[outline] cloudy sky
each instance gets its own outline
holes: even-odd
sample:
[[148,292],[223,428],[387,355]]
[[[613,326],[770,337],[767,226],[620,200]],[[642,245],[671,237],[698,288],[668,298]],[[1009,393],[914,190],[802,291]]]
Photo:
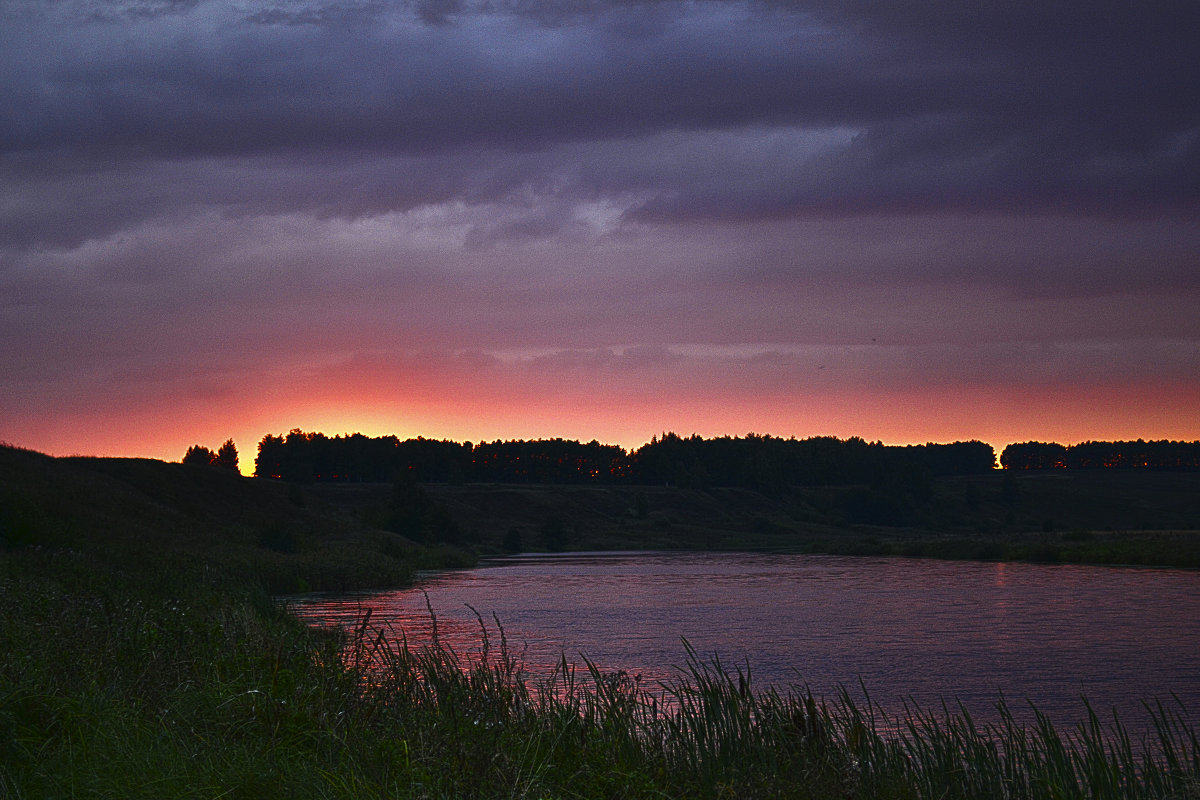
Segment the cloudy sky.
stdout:
[[56,454],[140,455],[179,460],[188,445],[235,439],[249,468],[259,438],[291,429],[479,440],[560,436],[638,446],[658,433],[862,436],[891,443],[982,439],[997,446],[1029,439],[1200,438],[1200,3],[1190,0],[1133,3],[1021,0],[979,5],[949,0],[816,0],[736,2],[653,0],[119,0],[0,0],[0,440]]

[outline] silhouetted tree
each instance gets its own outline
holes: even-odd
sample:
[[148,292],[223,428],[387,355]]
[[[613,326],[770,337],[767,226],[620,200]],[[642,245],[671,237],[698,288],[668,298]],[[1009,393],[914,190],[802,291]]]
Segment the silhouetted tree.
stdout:
[[182,464],[201,465],[208,465],[212,463],[216,456],[213,452],[206,447],[197,444],[188,448],[185,455],[182,460]]
[[210,465],[223,467],[238,471],[238,455],[233,439],[228,439],[215,453],[206,447],[199,445],[190,446],[182,460],[183,464],[204,465]]
[[210,462],[214,465],[230,469],[236,472],[238,471],[238,455],[236,447],[232,439],[228,439],[218,450]]
[[233,444],[233,439],[228,439],[215,453],[201,445],[193,445],[187,449],[184,458],[184,464],[205,464],[214,467],[223,467],[238,472],[238,446]]
[[1068,454],[1067,448],[1061,444],[1037,442],[1016,443],[1008,445],[1001,455],[1000,462],[1006,469],[1034,470],[1053,469],[1062,469],[1068,466],[1067,460]]
[[255,459],[255,477],[284,479],[284,460],[288,457],[283,436],[273,436],[269,434],[263,437],[258,446],[258,454]]

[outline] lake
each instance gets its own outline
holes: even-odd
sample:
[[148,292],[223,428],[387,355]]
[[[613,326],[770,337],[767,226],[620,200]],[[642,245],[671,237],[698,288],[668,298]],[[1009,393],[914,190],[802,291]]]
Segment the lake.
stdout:
[[1072,724],[1083,718],[1082,694],[1105,716],[1114,709],[1134,728],[1145,716],[1140,701],[1177,696],[1194,724],[1200,707],[1200,571],[803,555],[671,552],[531,555],[492,560],[475,569],[426,574],[414,589],[384,593],[291,598],[290,608],[313,625],[351,624],[370,608],[373,624],[388,622],[415,644],[427,641],[432,627],[426,600],[436,615],[440,635],[462,655],[479,650],[480,623],[471,606],[483,616],[495,646],[498,636],[494,615],[533,678],[546,674],[562,655],[578,663],[582,654],[606,671],[625,670],[650,684],[679,676],[675,668],[686,663],[685,638],[704,657],[718,656],[726,667],[749,667],[755,687],[808,685],[816,694],[832,698],[843,685],[861,700],[860,684],[889,713],[898,713],[907,699],[932,710],[955,698],[981,719],[994,718],[994,703],[1003,695],[1017,711],[1032,701],[1058,724]]

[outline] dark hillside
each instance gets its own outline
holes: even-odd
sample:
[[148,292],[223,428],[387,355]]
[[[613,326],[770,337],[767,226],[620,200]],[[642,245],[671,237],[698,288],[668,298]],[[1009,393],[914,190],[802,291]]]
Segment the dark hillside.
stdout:
[[[1012,473],[1018,491],[1011,505],[1016,522],[1026,530],[1049,525],[1053,529],[1104,531],[1200,530],[1200,472],[1183,472],[1140,470],[1095,469]],[[997,475],[992,484],[1003,482],[1006,471]],[[956,482],[963,485],[969,481],[962,479]]]
[[298,488],[274,482],[250,479],[224,469],[137,459],[99,458],[54,458],[26,450],[0,446],[0,546],[11,548],[39,547],[79,551],[108,564],[129,569],[150,570],[201,563],[230,577],[256,580],[271,592],[392,585],[408,581],[419,550],[396,534],[372,529],[334,507],[324,506]]
[[[462,536],[481,552],[560,549],[766,549],[859,554],[894,554],[962,558],[1055,560],[1200,566],[1200,473],[1098,470],[1048,473],[997,471],[982,475],[943,478],[925,482],[803,487],[770,496],[746,489],[716,488],[704,490],[669,487],[478,484],[423,484],[420,491],[449,515]],[[327,484],[308,487],[314,496],[350,515],[381,520],[395,495],[391,484]]]
[[494,536],[517,530],[526,549],[544,549],[545,530],[560,521],[566,528],[565,549],[668,549],[672,548],[735,549],[742,547],[787,546],[788,534],[796,532],[835,534],[835,528],[800,497],[771,498],[747,489],[722,488],[705,491],[668,487],[481,486],[431,486],[428,491],[451,511],[464,527],[480,531],[482,540],[498,544]]

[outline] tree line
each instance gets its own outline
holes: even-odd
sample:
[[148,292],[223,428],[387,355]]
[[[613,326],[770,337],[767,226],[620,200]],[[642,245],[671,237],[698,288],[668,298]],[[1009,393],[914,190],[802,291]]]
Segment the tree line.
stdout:
[[215,452],[204,446],[197,444],[189,447],[182,460],[182,464],[201,465],[210,465],[230,469],[236,472],[239,470],[239,460],[236,447],[232,439],[229,439]]
[[477,444],[419,438],[402,440],[395,436],[369,437],[359,433],[335,436],[295,429],[285,435],[266,435],[259,443],[254,475],[296,482],[333,481],[376,482],[405,481],[450,483],[473,482],[518,483],[673,485],[687,488],[738,487],[773,493],[795,485],[879,484],[904,479],[988,473],[996,464],[993,447],[978,441],[902,446],[890,446],[857,438],[818,437],[800,440],[758,435],[706,439],[668,433],[629,453],[619,446],[561,439],[484,442]]
[[1146,441],[1139,439],[1135,441],[1088,441],[1074,445],[1033,441],[1008,445],[1001,454],[1000,464],[1007,469],[1022,470],[1081,469],[1113,468],[1118,469],[1192,470],[1200,469],[1200,441],[1172,441],[1166,440]]

